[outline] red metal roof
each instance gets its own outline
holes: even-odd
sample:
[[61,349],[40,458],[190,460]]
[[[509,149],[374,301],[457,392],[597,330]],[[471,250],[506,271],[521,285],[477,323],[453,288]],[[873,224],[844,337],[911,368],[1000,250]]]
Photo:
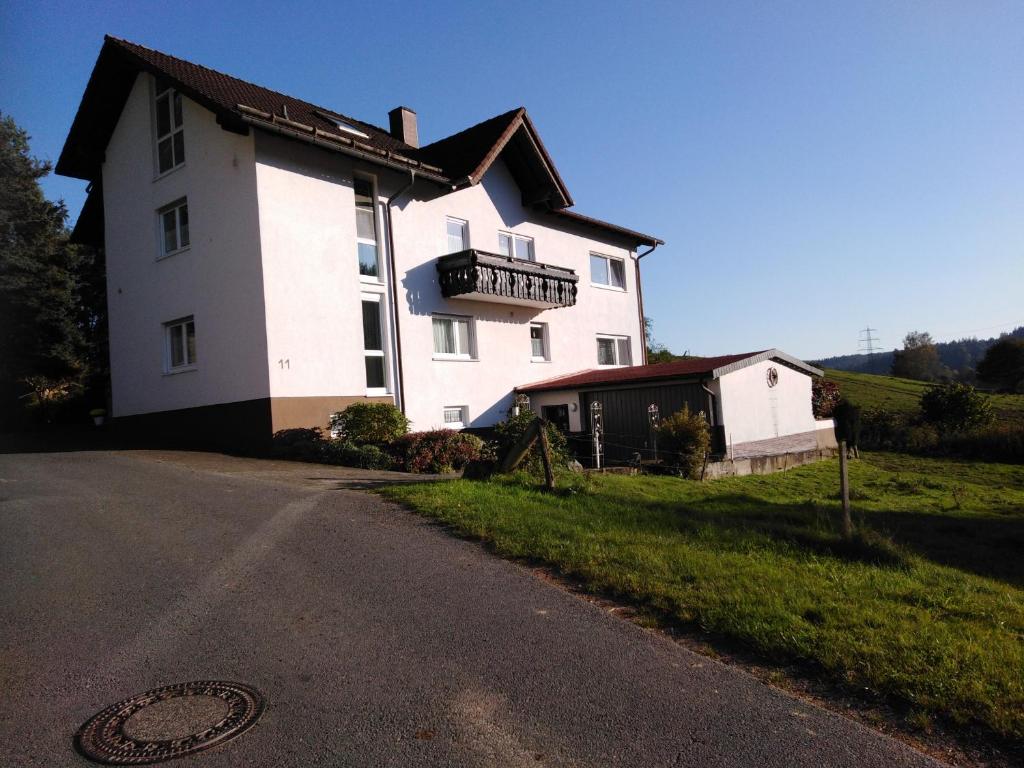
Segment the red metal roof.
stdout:
[[519,387],[517,391],[526,393],[555,390],[583,388],[615,384],[651,381],[682,378],[697,378],[710,375],[717,369],[748,358],[760,355],[769,350],[714,357],[692,358],[665,363],[617,368],[592,369]]

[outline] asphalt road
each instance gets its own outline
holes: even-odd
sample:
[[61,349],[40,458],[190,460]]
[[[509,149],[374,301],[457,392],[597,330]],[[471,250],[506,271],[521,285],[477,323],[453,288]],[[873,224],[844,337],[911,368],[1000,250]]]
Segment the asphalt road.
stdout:
[[72,733],[91,715],[116,700],[162,685],[197,679],[238,680],[267,694],[268,711],[253,729],[227,744],[169,764],[177,766],[702,766],[921,766],[937,764],[896,741],[767,687],[747,674],[709,660],[589,604],[370,494],[340,487],[346,470],[192,454],[75,452],[0,455],[0,764],[4,766],[88,766],[72,749]]

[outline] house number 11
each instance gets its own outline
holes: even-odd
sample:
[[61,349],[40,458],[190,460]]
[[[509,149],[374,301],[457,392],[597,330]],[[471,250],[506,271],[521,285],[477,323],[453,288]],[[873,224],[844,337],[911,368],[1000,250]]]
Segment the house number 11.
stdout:
[[278,362],[279,367],[283,370],[286,369],[290,369],[290,359],[279,359]]

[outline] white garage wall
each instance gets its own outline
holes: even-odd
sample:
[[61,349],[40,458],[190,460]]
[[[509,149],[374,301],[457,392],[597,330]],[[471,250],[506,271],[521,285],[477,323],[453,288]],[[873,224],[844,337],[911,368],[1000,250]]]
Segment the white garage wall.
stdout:
[[[812,377],[774,361],[768,360],[726,374],[718,380],[719,406],[726,433],[727,444],[737,444],[814,431],[817,425],[812,412],[811,393]],[[772,366],[778,371],[778,384],[774,387],[768,387],[767,372]]]

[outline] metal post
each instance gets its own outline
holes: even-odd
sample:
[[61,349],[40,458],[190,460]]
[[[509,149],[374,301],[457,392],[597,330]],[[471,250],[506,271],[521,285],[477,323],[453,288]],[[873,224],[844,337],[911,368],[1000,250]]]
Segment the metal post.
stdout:
[[603,430],[602,421],[602,404],[598,401],[593,401],[590,406],[590,415],[592,438],[593,461],[595,469],[600,469],[602,456],[601,435]]
[[653,459],[656,461],[658,457],[657,436],[657,430],[660,419],[660,412],[657,404],[651,404],[647,409],[651,434],[651,438],[653,453]]
[[847,454],[846,441],[842,439],[839,443],[840,473],[840,477],[842,508],[841,531],[844,539],[850,539],[852,536],[852,523],[850,511],[849,492],[847,465]]

